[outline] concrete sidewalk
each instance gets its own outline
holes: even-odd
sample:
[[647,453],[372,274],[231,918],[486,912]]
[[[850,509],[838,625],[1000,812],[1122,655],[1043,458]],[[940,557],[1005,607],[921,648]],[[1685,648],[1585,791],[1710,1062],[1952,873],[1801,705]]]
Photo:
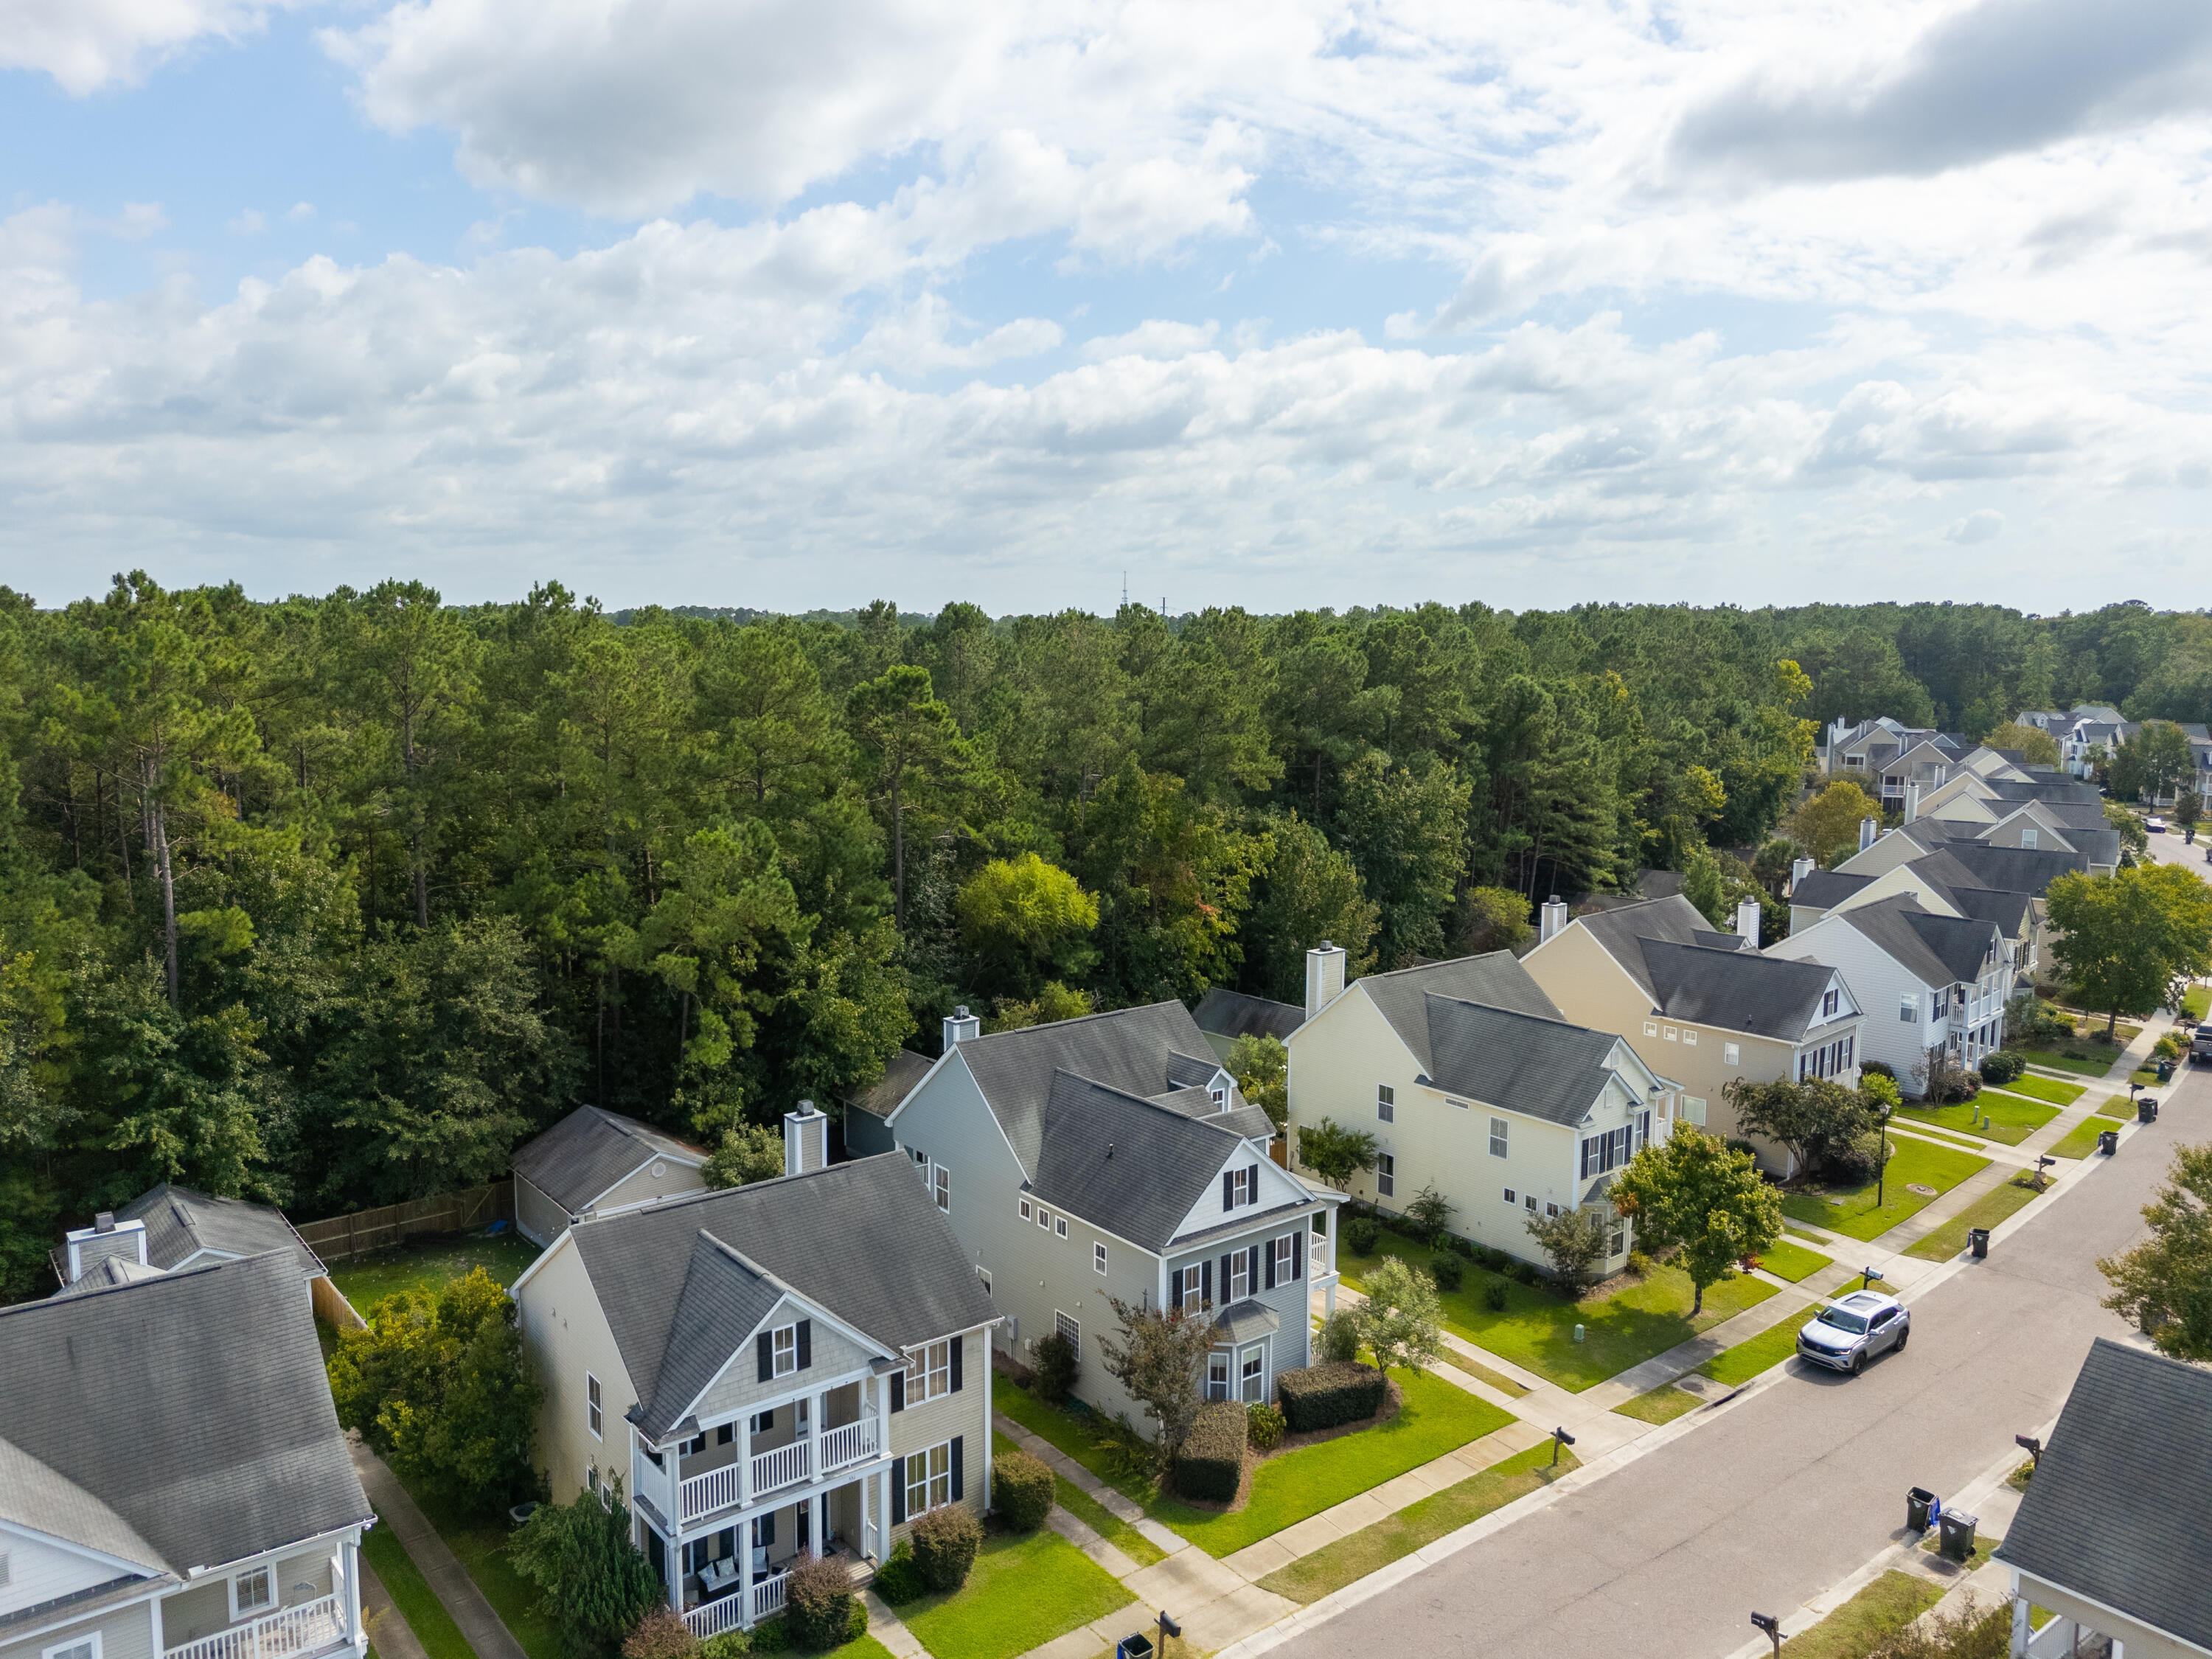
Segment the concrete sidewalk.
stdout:
[[527,1659],[527,1656],[452,1552],[388,1467],[352,1431],[347,1437],[354,1465],[368,1496],[383,1524],[390,1527],[480,1659]]

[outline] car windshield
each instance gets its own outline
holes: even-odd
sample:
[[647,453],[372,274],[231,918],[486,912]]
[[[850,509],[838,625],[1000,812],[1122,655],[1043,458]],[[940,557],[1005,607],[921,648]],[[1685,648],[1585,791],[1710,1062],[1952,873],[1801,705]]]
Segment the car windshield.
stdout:
[[1864,1316],[1839,1308],[1831,1307],[1823,1310],[1818,1317],[1819,1322],[1852,1334],[1864,1334],[1868,1328],[1868,1323]]

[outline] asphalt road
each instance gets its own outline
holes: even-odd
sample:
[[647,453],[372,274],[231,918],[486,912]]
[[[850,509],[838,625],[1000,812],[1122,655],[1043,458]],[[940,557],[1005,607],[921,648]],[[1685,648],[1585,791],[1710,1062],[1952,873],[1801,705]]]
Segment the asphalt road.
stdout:
[[2033,1431],[2057,1413],[2094,1337],[2124,1334],[2123,1322],[2098,1305],[2106,1286],[2094,1263],[2141,1236],[2140,1209],[2160,1182],[2176,1143],[2212,1139],[2212,1076],[2177,1077],[2158,1123],[2142,1128],[2108,1161],[1977,1262],[1914,1301],[1911,1342],[1853,1380],[1790,1363],[1790,1376],[1688,1433],[1278,1650],[1303,1659],[1373,1651],[1553,1659],[1716,1659],[1746,1642],[1750,1609],[1784,1614],[1844,1578],[1900,1535],[1906,1489],[1917,1484],[1947,1495],[1982,1474],[2006,1452],[2015,1432]]

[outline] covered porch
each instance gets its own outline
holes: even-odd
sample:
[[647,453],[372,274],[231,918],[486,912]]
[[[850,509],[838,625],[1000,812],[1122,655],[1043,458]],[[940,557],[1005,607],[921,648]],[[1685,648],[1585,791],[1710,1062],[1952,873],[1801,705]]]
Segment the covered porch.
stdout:
[[842,1559],[857,1579],[866,1577],[880,1553],[889,1503],[887,1481],[879,1470],[835,1486],[745,1510],[713,1530],[684,1537],[672,1547],[650,1531],[647,1553],[670,1588],[670,1599],[695,1637],[702,1639],[754,1625],[782,1612],[790,1570],[803,1555]]

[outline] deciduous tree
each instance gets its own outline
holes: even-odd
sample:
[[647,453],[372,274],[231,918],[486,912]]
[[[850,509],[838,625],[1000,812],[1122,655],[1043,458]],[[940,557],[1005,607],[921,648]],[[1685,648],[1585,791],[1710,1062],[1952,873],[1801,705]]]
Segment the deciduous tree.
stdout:
[[1779,1194],[1760,1177],[1749,1154],[1736,1151],[1692,1126],[1677,1125],[1667,1139],[1643,1147],[1617,1176],[1611,1190],[1616,1210],[1629,1218],[1644,1249],[1676,1249],[1675,1262],[1690,1276],[1694,1287],[1692,1318],[1701,1312],[1704,1290],[1726,1275],[1741,1258],[1769,1249],[1780,1236],[1782,1212]]
[[2197,1363],[2212,1361],[2212,1143],[2177,1148],[2167,1183],[2142,1212],[2151,1237],[2121,1255],[2099,1261],[2098,1266],[2113,1288],[2103,1304],[2135,1322],[2166,1354]]
[[2107,1013],[2109,1037],[2120,1015],[2145,1016],[2161,1006],[2179,1007],[2187,981],[2212,971],[2212,890],[2185,867],[2146,865],[2106,877],[2070,872],[2052,881],[2047,893],[2048,915],[2054,932],[2053,953],[2067,974],[2083,1007]]
[[1161,1309],[1140,1306],[1108,1297],[1119,1325],[1120,1337],[1103,1339],[1102,1349],[1105,1368],[1152,1417],[1158,1468],[1164,1471],[1185,1438],[1201,1404],[1205,1365],[1216,1340],[1212,1311],[1187,1312],[1181,1307]]

